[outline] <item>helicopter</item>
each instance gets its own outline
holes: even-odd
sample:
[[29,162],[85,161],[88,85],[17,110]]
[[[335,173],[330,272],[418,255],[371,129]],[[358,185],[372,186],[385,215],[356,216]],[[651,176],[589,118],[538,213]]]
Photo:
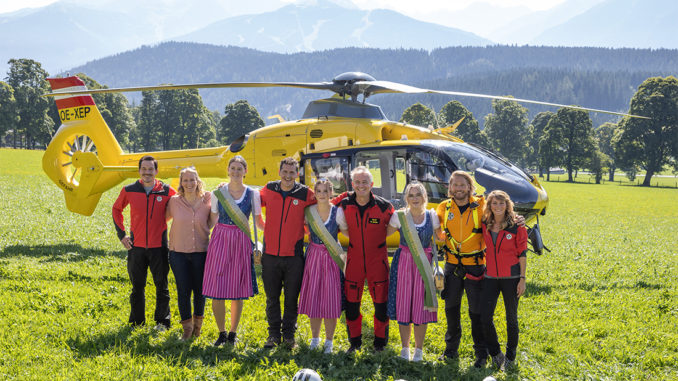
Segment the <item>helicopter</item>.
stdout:
[[[319,178],[327,178],[332,182],[335,195],[351,190],[350,171],[360,165],[368,166],[374,177],[374,193],[392,202],[396,208],[403,206],[403,192],[408,181],[417,181],[423,184],[429,194],[429,207],[434,207],[447,198],[448,181],[452,172],[459,169],[469,172],[475,180],[478,193],[502,189],[515,201],[515,211],[526,218],[534,251],[540,254],[544,247],[539,229],[539,215],[544,215],[549,200],[546,192],[536,177],[500,156],[482,147],[464,142],[451,134],[462,120],[450,126],[436,129],[417,126],[388,120],[379,106],[365,102],[368,97],[378,93],[438,94],[512,100],[520,102],[572,108],[632,117],[638,116],[608,111],[531,100],[480,94],[424,89],[387,81],[379,81],[366,73],[348,72],[337,76],[330,82],[290,82],[216,83],[151,86],[88,90],[82,80],[76,76],[48,79],[53,91],[44,95],[54,97],[62,124],[54,135],[43,156],[43,170],[64,193],[66,205],[70,211],[88,216],[94,212],[102,193],[129,178],[138,177],[137,161],[147,154],[158,159],[158,178],[176,178],[182,168],[192,166],[204,177],[226,178],[228,161],[235,155],[242,155],[248,163],[247,183],[258,187],[278,178],[279,161],[290,155],[300,162],[300,182],[310,186]],[[102,117],[92,97],[96,93],[182,89],[189,88],[242,88],[247,87],[290,87],[333,91],[335,96],[310,102],[300,120],[284,121],[263,127],[237,138],[227,146],[210,148],[149,152],[125,153]],[[397,246],[399,238],[391,236],[388,242],[389,246]]]

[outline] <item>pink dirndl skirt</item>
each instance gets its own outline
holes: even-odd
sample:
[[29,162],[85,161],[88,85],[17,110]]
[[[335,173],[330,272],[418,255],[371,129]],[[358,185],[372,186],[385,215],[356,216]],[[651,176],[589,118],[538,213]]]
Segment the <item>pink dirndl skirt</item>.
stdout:
[[246,299],[253,296],[251,257],[252,253],[252,244],[249,238],[235,225],[219,224],[214,227],[208,247],[203,282],[203,296],[214,299],[228,299],[233,300]]
[[[400,246],[401,250],[399,258],[397,278],[396,305],[396,320],[401,324],[425,324],[437,322],[437,312],[426,311],[424,308],[425,292],[425,286],[408,246]],[[430,262],[432,256],[431,252],[427,249],[427,257]]]
[[306,315],[310,318],[339,318],[341,314],[341,306],[342,302],[340,270],[324,246],[319,244],[310,243],[306,253],[306,259],[299,302],[298,313]]

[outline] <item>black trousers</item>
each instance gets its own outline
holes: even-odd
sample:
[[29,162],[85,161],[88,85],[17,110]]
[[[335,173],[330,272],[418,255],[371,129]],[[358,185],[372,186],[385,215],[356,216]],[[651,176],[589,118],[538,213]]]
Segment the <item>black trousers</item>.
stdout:
[[[269,337],[280,338],[282,329],[282,337],[287,338],[294,338],[297,320],[297,305],[302,283],[304,267],[304,258],[298,255],[294,256],[275,256],[267,254],[263,254],[262,259],[262,275],[264,287],[266,294],[266,312],[269,328]],[[280,295],[284,287],[284,313],[281,319]]]
[[141,325],[145,324],[145,290],[148,268],[150,270],[156,290],[156,305],[154,317],[156,323],[170,327],[170,308],[169,304],[170,298],[168,287],[168,275],[169,269],[168,252],[167,248],[151,248],[147,249],[139,247],[134,247],[128,251],[127,262],[127,268],[132,287],[132,291],[130,295],[130,301],[131,309],[129,318],[129,322],[134,325]]
[[506,357],[511,361],[515,360],[519,335],[518,316],[517,312],[519,300],[517,296],[517,286],[519,282],[520,278],[505,279],[489,278],[485,278],[482,293],[482,307],[481,318],[484,330],[484,333],[488,348],[489,354],[493,356],[500,352],[500,347],[493,319],[494,313],[500,292],[503,298],[506,313],[507,335]]
[[[445,355],[454,357],[458,356],[458,350],[462,333],[461,322],[461,302],[464,291],[466,292],[469,310],[469,315],[471,322],[471,332],[474,344],[473,345],[476,357],[487,357],[488,353],[484,338],[481,317],[481,294],[483,281],[473,280],[464,277],[464,274],[458,273],[456,265],[446,263],[444,271],[445,277],[445,287],[440,295],[445,300],[445,311],[447,322],[447,329],[445,337],[446,346]],[[484,266],[464,266],[464,269],[469,273],[476,276],[482,275],[484,271]]]

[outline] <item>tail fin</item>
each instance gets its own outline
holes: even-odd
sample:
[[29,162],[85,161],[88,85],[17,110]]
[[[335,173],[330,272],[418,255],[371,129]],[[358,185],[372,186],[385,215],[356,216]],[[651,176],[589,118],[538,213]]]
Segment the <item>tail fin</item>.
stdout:
[[[55,100],[62,123],[49,144],[43,157],[43,169],[53,182],[63,190],[68,210],[88,216],[93,213],[103,191],[120,182],[123,178],[118,172],[104,172],[105,166],[117,166],[123,151],[104,120],[91,95],[55,95]],[[62,78],[47,78],[54,93],[69,91],[86,90],[84,82],[76,76]]]

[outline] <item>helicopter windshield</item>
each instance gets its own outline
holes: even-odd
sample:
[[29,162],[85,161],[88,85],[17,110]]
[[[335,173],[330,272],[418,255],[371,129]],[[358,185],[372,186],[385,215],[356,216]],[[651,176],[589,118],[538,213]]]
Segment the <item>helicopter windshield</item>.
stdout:
[[375,105],[360,103],[338,99],[329,98],[310,102],[307,107],[303,115],[302,119],[328,117],[332,116],[336,117],[359,118],[385,120],[386,118],[380,107]]

